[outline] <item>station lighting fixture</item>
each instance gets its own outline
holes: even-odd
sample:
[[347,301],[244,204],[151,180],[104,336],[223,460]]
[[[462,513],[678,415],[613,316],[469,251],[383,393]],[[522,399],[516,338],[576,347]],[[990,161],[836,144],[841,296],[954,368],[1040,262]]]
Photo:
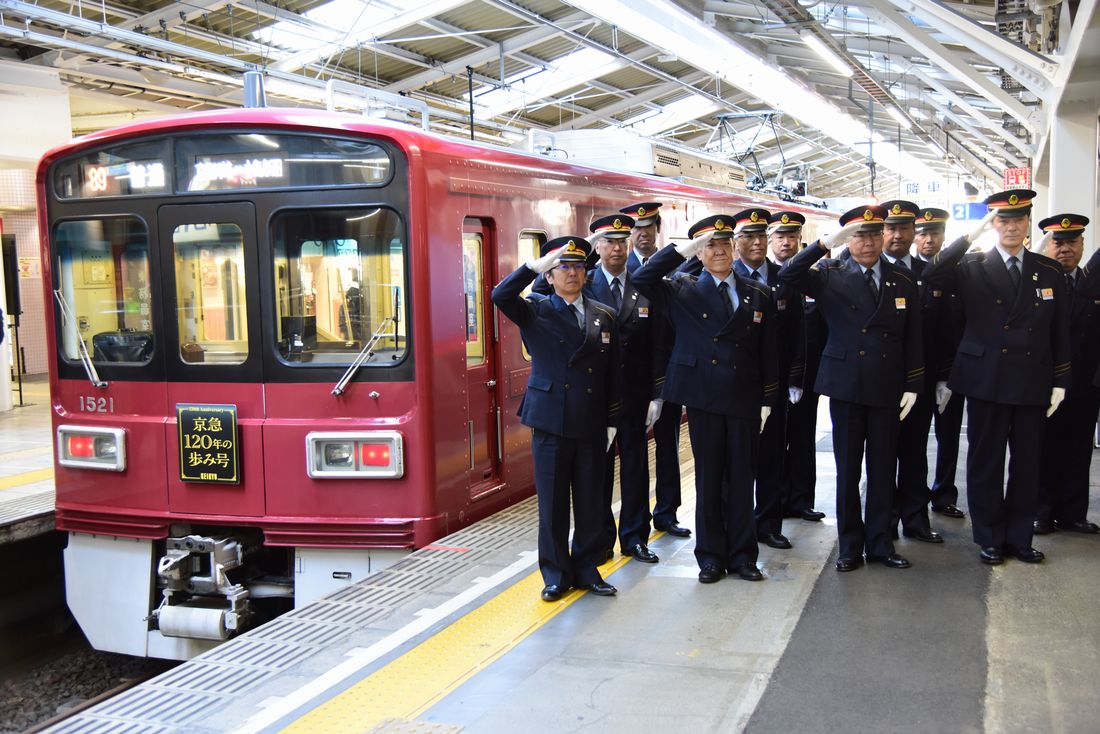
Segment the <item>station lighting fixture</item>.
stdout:
[[625,61],[596,49],[587,47],[561,57],[547,64],[543,70],[533,74],[529,71],[504,80],[505,86],[475,96],[475,103],[481,106],[483,115],[491,118],[522,107],[537,100],[550,97],[626,66]]
[[396,431],[368,431],[364,432],[310,432],[306,438],[307,473],[312,478],[318,479],[333,478],[401,478],[404,474],[403,449],[403,435]]
[[824,60],[835,70],[840,74],[848,78],[852,77],[854,72],[849,64],[831,49],[822,42],[817,36],[810,32],[803,30],[799,35],[804,44],[815,52],[818,56]]

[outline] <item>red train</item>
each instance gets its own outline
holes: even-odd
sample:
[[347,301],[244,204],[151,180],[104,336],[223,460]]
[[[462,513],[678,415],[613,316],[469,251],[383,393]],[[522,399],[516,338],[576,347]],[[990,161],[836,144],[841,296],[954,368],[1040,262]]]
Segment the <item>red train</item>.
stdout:
[[543,237],[586,232],[590,218],[641,200],[664,201],[665,233],[679,234],[704,214],[777,202],[686,186],[670,180],[601,171],[508,150],[445,139],[413,128],[331,113],[284,109],[246,109],[165,118],[88,136],[47,154],[37,170],[43,270],[51,308],[47,315],[56,452],[57,528],[71,534],[65,558],[69,607],[97,649],[169,658],[187,658],[246,627],[362,575],[533,492],[528,432],[515,415],[530,370],[517,331],[495,316],[488,295],[494,282],[537,253]]

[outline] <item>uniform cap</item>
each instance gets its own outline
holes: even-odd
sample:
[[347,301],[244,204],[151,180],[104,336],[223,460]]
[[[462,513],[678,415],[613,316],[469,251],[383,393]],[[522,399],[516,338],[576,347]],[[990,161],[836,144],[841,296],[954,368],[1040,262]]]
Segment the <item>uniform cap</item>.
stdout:
[[598,234],[610,239],[620,239],[629,237],[632,229],[635,225],[635,221],[632,217],[622,214],[615,214],[599,218],[593,221],[589,227],[591,233]]
[[1026,189],[1013,189],[993,194],[985,199],[985,204],[992,209],[996,209],[997,215],[1003,217],[1020,217],[1029,215],[1032,208],[1032,201],[1037,195],[1035,191]]
[[768,210],[761,208],[752,208],[741,211],[734,216],[734,226],[735,232],[756,233],[762,233],[766,231],[771,214]]
[[1051,216],[1039,222],[1039,228],[1044,232],[1052,232],[1054,240],[1073,239],[1082,234],[1090,221],[1088,217],[1081,215],[1069,213],[1064,213]]
[[592,251],[592,247],[588,240],[577,236],[564,236],[555,238],[543,243],[540,249],[540,255],[548,255],[551,251],[561,248],[561,262],[585,262]]
[[660,215],[659,208],[663,205],[658,202],[644,202],[635,204],[619,209],[620,213],[626,214],[634,218],[634,225],[639,227],[648,226],[660,220]]
[[769,219],[770,229],[771,232],[791,232],[800,230],[805,223],[805,216],[797,212],[780,211],[772,214]]
[[901,224],[914,222],[918,214],[919,208],[915,203],[905,200],[892,200],[885,202],[881,205],[885,213],[885,222],[892,224]]
[[949,212],[943,209],[935,208],[923,208],[919,212],[915,221],[915,225],[917,230],[940,228],[945,228],[947,222],[951,218]]
[[688,235],[688,239],[693,239],[698,236],[710,232],[714,232],[714,238],[732,238],[734,231],[734,217],[727,215],[713,215],[698,221],[689,228]]
[[881,231],[885,220],[885,213],[883,207],[876,205],[863,205],[852,209],[841,215],[839,222],[842,227],[854,222],[860,222],[864,225],[858,231]]

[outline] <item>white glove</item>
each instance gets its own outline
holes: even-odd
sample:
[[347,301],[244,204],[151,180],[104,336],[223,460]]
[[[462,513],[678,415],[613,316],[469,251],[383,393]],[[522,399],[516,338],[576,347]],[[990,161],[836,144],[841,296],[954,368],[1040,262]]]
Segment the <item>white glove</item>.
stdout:
[[904,392],[900,404],[901,411],[900,413],[899,420],[904,420],[914,406],[918,396],[916,392]]
[[714,233],[711,231],[700,235],[688,242],[679,242],[674,245],[674,249],[685,259],[689,259],[700,251],[713,237]]
[[937,411],[942,414],[949,402],[953,393],[947,386],[947,381],[938,381],[935,386],[935,398],[937,406]]
[[605,452],[609,451],[612,445],[617,434],[617,427],[607,427],[607,446]]
[[761,420],[760,421],[760,433],[762,433],[764,429],[766,423],[772,411],[772,408],[767,406],[762,406],[760,413]]
[[558,248],[535,260],[526,266],[536,273],[541,274],[545,273],[551,270],[560,263],[561,253],[561,248]]
[[789,403],[793,405],[798,403],[801,399],[803,395],[803,391],[801,388],[790,386],[792,387],[788,387],[788,391]]
[[975,228],[971,232],[966,235],[967,239],[971,244],[975,243],[980,236],[989,228],[991,222],[997,213],[996,208],[991,208],[987,214]]
[[648,406],[645,422],[645,425],[648,430],[660,417],[664,400],[660,399],[651,400]]
[[831,249],[845,245],[858,229],[863,225],[863,221],[855,221],[846,225],[836,232],[828,235],[822,240],[827,247]]
[[1049,418],[1056,411],[1065,398],[1065,388],[1057,387],[1053,387],[1051,395],[1050,406],[1045,415]]
[[[1034,251],[1044,254],[1051,242],[1053,237],[1053,232],[1047,232],[1041,239],[1038,244],[1038,249]],[[1053,257],[1053,254],[1048,256]]]

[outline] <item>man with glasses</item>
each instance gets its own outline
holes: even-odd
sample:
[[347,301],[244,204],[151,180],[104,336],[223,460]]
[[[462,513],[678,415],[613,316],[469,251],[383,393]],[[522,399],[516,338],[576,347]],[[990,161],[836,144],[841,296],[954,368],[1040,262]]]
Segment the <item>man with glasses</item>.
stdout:
[[[607,449],[615,437],[620,410],[618,336],[613,310],[583,294],[590,243],[583,238],[566,236],[543,243],[539,259],[516,270],[493,289],[492,300],[501,312],[520,327],[520,334],[532,357],[531,372],[519,411],[523,424],[532,428],[532,447],[539,512],[539,565],[545,584],[541,599],[553,603],[574,586],[602,596],[615,595],[616,589],[603,580],[596,566],[604,559],[603,515],[600,504]],[[522,299],[522,291],[541,274],[555,291],[549,296],[534,293]],[[571,498],[575,528],[571,549],[569,543],[569,515]]]
[[[668,401],[686,406],[696,479],[696,555],[701,583],[715,583],[729,572],[751,582],[764,578],[756,564],[758,551],[752,514],[754,467],[757,437],[779,393],[775,309],[767,287],[738,275],[733,269],[732,237],[737,229],[751,223],[751,211],[731,217],[720,215],[698,221],[688,230],[690,240],[662,250],[634,274],[634,285],[669,316],[675,334],[663,392]],[[697,252],[704,271],[698,277],[681,272],[664,278]]]

